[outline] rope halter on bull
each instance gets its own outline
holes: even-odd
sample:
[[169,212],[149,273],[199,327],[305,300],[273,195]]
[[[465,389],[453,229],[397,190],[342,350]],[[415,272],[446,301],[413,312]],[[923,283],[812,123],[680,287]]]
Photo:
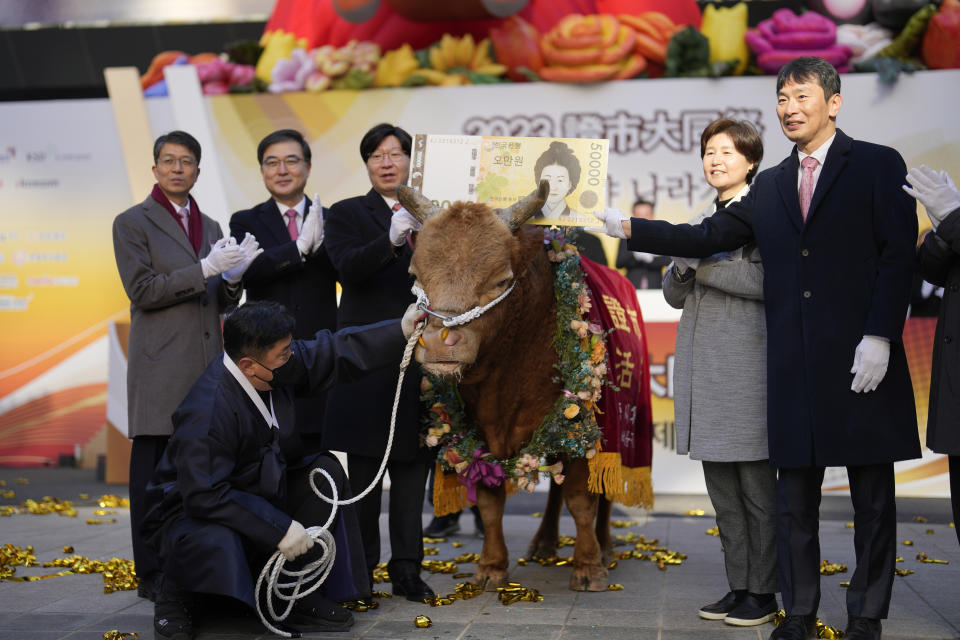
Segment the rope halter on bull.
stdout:
[[[308,479],[311,489],[319,498],[332,505],[331,513],[323,525],[307,527],[306,531],[322,549],[322,557],[296,570],[284,568],[287,559],[278,550],[268,559],[257,580],[255,591],[257,613],[267,629],[282,637],[299,637],[293,633],[279,628],[272,623],[282,623],[291,613],[296,601],[314,592],[324,583],[333,567],[336,554],[336,546],[330,527],[334,520],[338,507],[355,503],[367,496],[380,482],[385,470],[393,442],[400,395],[406,370],[411,362],[414,349],[426,325],[423,319],[418,322],[405,347],[400,367],[400,371],[394,399],[386,447],[376,476],[362,492],[350,499],[340,500],[332,477],[322,468],[313,468]],[[314,483],[317,474],[324,476],[332,492],[332,497],[325,496]],[[264,589],[264,597],[270,617],[270,621],[262,610],[260,588]],[[282,612],[278,612],[274,605],[274,599],[287,602]]]

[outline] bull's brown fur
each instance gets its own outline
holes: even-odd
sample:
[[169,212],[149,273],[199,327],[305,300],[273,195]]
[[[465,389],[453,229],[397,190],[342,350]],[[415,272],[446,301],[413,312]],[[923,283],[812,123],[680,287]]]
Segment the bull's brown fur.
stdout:
[[[439,319],[431,316],[423,335],[424,347],[418,348],[416,358],[428,371],[457,378],[468,421],[478,428],[491,453],[500,460],[513,456],[527,443],[562,391],[554,380],[556,356],[552,342],[556,324],[552,269],[544,250],[542,229],[522,226],[514,232],[484,204],[455,203],[448,210],[426,219],[416,241],[410,269],[429,297],[432,310],[453,316],[497,298],[516,278],[516,287],[503,301],[472,322],[445,331]],[[571,589],[606,590],[607,572],[594,526],[597,516],[598,496],[587,491],[588,466],[585,459],[564,460],[566,480],[562,487],[562,495],[578,527]],[[476,494],[486,533],[475,581],[491,590],[507,581],[508,558],[502,527],[505,487],[490,489],[480,486]],[[530,548],[540,553],[556,553],[556,520],[544,523]],[[609,553],[609,507],[603,507],[597,528],[607,532],[599,537]],[[559,518],[558,503],[547,510]],[[550,491],[558,502],[560,491]]]

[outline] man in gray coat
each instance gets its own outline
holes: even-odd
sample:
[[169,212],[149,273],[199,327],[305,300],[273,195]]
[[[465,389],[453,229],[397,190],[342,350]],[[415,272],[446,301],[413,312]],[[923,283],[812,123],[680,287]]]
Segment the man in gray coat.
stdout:
[[129,489],[134,560],[140,584],[139,595],[153,599],[153,579],[160,568],[155,555],[142,541],[139,529],[143,518],[144,490],[172,432],[171,415],[212,359],[223,353],[219,315],[239,300],[241,275],[260,250],[252,235],[238,245],[232,238],[224,239],[219,223],[203,214],[189,192],[198,178],[201,149],[196,139],[186,132],[173,131],[155,140],[153,172],[157,182],[148,198],[117,216],[113,225],[113,245],[120,278],[131,303],[127,382],[129,436],[133,439],[130,464]]

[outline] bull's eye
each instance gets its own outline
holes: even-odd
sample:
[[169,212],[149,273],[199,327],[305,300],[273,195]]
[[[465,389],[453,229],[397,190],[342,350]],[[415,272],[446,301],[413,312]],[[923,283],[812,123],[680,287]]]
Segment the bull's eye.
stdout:
[[495,288],[506,288],[509,283],[510,278],[506,278],[496,283]]

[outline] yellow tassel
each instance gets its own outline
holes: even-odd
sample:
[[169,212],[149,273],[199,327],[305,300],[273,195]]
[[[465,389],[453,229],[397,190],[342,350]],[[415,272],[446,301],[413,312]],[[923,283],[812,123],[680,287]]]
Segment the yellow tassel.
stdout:
[[437,517],[460,511],[467,506],[466,488],[459,480],[456,474],[451,472],[445,472],[442,468],[441,463],[437,461],[434,476],[434,492],[433,497],[434,513]]
[[624,495],[617,501],[628,506],[636,506],[647,509],[652,509],[654,505],[654,499],[651,472],[651,468],[647,467],[622,468],[622,473],[624,480]]
[[600,452],[588,461],[588,490],[593,493],[602,494],[609,500],[629,506],[636,506],[651,509],[654,501],[650,466],[632,468],[621,465],[621,454],[612,452]]

